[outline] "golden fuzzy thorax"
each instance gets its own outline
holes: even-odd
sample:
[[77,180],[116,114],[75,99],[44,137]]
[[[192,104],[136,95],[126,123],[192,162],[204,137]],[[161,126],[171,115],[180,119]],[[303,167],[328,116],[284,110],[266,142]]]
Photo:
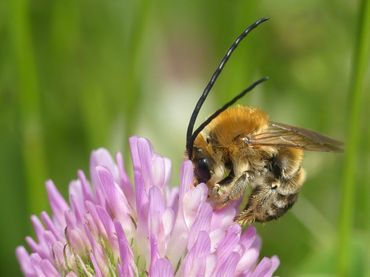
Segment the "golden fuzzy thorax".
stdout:
[[[232,159],[237,159],[248,154],[254,156],[255,154],[253,149],[245,149],[244,142],[240,139],[259,132],[267,127],[268,121],[268,115],[262,111],[256,108],[240,106],[236,106],[226,110],[213,120],[197,137],[194,144],[194,148],[203,149],[204,153],[209,156],[214,158],[217,163],[221,162],[228,157]],[[242,155],[239,154],[242,152],[250,152]],[[267,147],[266,150],[272,150],[271,147]]]
[[268,115],[262,111],[256,108],[240,106],[236,106],[228,109],[222,113],[209,124],[206,129],[205,132],[217,138],[219,144],[223,147],[229,147],[235,144],[235,138],[243,134],[249,134],[256,133],[263,129],[267,127],[268,121]]
[[217,117],[198,135],[194,143],[193,162],[206,157],[210,164],[211,177],[207,182],[210,200],[217,207],[221,207],[243,195],[245,188],[249,185],[253,190],[246,208],[239,217],[238,222],[243,224],[255,221],[267,221],[278,217],[288,209],[295,201],[300,188],[304,180],[304,172],[301,166],[303,155],[303,150],[289,147],[279,147],[272,145],[252,145],[248,143],[248,139],[266,130],[269,126],[268,115],[259,109],[250,107],[236,106],[226,110]]
[[[205,155],[213,158],[216,164],[221,164],[230,160],[234,165],[235,173],[241,173],[241,171],[249,169],[254,166],[259,167],[261,162],[275,154],[280,150],[276,147],[272,146],[250,146],[245,143],[244,139],[261,132],[268,128],[269,119],[266,113],[256,108],[241,106],[236,106],[228,109],[222,113],[209,124],[197,137],[194,144],[194,149],[202,149]],[[295,168],[301,163],[303,156],[303,151],[299,149],[289,148],[279,149],[285,153],[287,158],[293,163],[292,167]],[[223,176],[219,176],[211,181],[219,181]],[[220,167],[215,173],[225,170]]]

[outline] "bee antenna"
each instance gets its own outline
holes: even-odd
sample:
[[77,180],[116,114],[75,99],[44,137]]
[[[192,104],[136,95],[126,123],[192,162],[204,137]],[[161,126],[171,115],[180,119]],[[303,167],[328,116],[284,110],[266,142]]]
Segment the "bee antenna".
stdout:
[[195,139],[202,130],[214,119],[221,113],[236,102],[241,98],[254,89],[256,86],[269,79],[268,77],[264,77],[252,83],[249,87],[248,87],[225,104],[210,116],[195,130],[192,136],[192,141],[196,140]]
[[[254,29],[262,23],[268,20],[270,18],[260,18],[252,24],[245,29],[236,39],[230,47],[222,59],[217,68],[211,77],[197,103],[193,111],[188,125],[186,137],[186,148],[189,159],[192,159],[193,144],[196,137],[203,128],[217,115],[222,112],[224,107],[227,106],[225,109],[231,105],[240,98],[245,95],[248,91],[252,90],[255,86],[264,81],[263,78],[257,81],[233,99],[228,103],[224,105],[221,109],[217,111],[209,118],[196,130],[197,134],[193,133],[195,122],[201,108],[212,88],[223,69],[233,52],[237,47],[242,40]],[[215,114],[219,111],[221,111],[216,115]],[[206,125],[205,123],[209,120],[209,121]],[[232,100],[237,99],[234,101]]]

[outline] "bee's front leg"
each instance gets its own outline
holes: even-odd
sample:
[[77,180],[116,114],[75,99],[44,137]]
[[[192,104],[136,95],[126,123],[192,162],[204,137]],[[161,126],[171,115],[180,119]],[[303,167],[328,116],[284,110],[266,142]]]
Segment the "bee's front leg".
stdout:
[[228,184],[228,185],[216,183],[213,187],[209,189],[209,199],[215,208],[220,208],[224,207],[227,203],[229,199],[230,189],[231,191],[231,184],[233,183]]
[[229,195],[229,200],[231,201],[236,200],[242,197],[248,184],[253,178],[252,172],[246,171],[235,181]]
[[246,170],[242,175],[238,177],[234,177],[229,183],[225,184],[217,184],[211,189],[209,194],[211,202],[218,208],[224,207],[229,201],[233,201],[238,199],[242,197],[247,186],[250,181],[253,177],[252,173]]

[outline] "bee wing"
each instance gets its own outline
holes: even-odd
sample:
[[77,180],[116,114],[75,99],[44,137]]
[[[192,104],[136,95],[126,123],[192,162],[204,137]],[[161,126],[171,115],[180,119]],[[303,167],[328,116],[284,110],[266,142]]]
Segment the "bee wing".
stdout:
[[302,128],[292,126],[285,124],[274,122],[269,122],[268,128],[260,133],[255,134],[251,136],[248,142],[251,145],[257,146],[264,145],[270,145],[284,147],[291,147],[311,151],[334,152],[338,152],[342,151],[343,144],[338,141],[325,136],[313,131]]

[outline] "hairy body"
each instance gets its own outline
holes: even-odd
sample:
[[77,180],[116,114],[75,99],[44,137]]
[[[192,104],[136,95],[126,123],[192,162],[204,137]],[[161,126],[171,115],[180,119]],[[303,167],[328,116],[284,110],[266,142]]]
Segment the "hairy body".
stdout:
[[209,198],[215,207],[223,207],[231,201],[241,198],[249,185],[252,191],[245,209],[237,216],[236,221],[241,224],[251,223],[255,221],[264,222],[280,217],[294,204],[305,179],[305,172],[302,166],[303,150],[322,151],[339,151],[338,142],[309,130],[269,121],[267,114],[257,108],[237,106],[224,111],[204,128],[194,141],[193,158],[195,169],[196,182],[205,182],[209,189]]

